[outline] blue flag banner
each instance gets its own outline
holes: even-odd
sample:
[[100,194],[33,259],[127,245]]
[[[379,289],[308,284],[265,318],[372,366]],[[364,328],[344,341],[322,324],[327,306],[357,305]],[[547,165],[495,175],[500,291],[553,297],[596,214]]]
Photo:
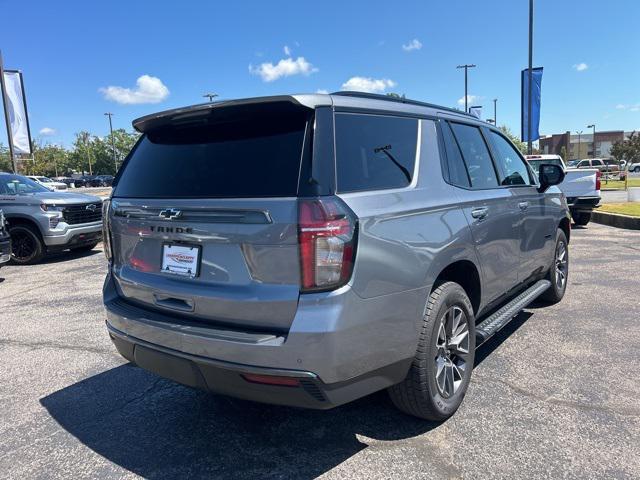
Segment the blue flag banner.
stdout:
[[[541,101],[541,86],[543,71],[543,67],[532,68],[531,104],[531,141],[539,140],[539,128]],[[521,138],[523,142],[529,141],[528,114],[528,103],[529,81],[528,68],[521,71],[521,110],[522,114],[521,121]]]

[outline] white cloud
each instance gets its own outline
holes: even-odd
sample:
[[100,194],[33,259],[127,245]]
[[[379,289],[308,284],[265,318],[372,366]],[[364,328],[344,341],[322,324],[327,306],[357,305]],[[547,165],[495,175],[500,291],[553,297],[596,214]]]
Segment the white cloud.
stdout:
[[109,86],[105,88],[100,88],[99,91],[104,94],[105,99],[121,104],[153,104],[158,103],[166,99],[170,93],[168,88],[162,82],[159,78],[147,75],[142,75],[136,81],[136,87],[132,89],[118,86]]
[[43,127],[39,132],[40,135],[45,136],[49,136],[54,135],[56,134],[56,130],[52,128],[48,127]]
[[249,65],[250,74],[259,75],[264,82],[272,82],[282,77],[286,77],[296,75],[303,75],[307,76],[319,70],[310,63],[303,57],[299,57],[296,59],[290,58],[282,59],[275,65],[270,62],[263,63],[256,67]]
[[328,90],[324,89],[318,89],[316,92],[316,93],[321,94],[327,94],[329,93]]
[[289,46],[285,45],[283,48],[284,54],[289,57],[290,55],[291,57],[291,50]]
[[580,72],[588,69],[588,65],[586,63],[582,62],[583,63],[574,64],[573,67],[575,70]]
[[[475,103],[483,98],[483,97],[475,95],[467,95],[467,102],[468,106],[472,106]],[[457,104],[460,106],[464,107],[465,103],[465,98],[464,96],[457,100]]]
[[375,79],[368,77],[355,76],[347,80],[342,86],[342,90],[353,90],[371,93],[377,93],[384,92],[387,88],[391,88],[397,85],[395,81],[388,79]]
[[640,111],[640,103],[635,103],[637,104],[618,104],[614,107],[619,110],[628,110],[634,112]]
[[420,50],[423,46],[421,42],[417,39],[412,39],[409,43],[405,45],[405,44],[402,45],[402,49],[407,52],[415,50]]

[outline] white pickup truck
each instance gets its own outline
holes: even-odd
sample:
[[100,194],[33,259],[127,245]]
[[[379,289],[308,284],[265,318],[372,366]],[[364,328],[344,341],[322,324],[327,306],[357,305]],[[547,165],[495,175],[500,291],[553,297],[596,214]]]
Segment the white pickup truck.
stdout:
[[552,164],[562,166],[565,171],[565,179],[558,186],[565,195],[567,200],[574,223],[583,226],[587,224],[590,220],[593,209],[598,208],[601,197],[600,190],[601,180],[601,172],[596,168],[579,168],[581,169],[567,167],[559,155],[527,155],[525,157],[531,166],[533,170],[537,173],[541,164]]

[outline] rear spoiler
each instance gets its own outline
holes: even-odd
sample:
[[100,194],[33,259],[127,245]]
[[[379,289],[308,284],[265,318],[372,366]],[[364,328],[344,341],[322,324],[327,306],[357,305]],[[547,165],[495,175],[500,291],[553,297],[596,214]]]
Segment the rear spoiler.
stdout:
[[144,133],[166,125],[189,123],[203,121],[219,116],[224,117],[226,113],[242,111],[250,111],[253,106],[260,108],[269,105],[284,112],[293,110],[310,109],[310,107],[299,102],[294,96],[286,95],[258,97],[200,104],[196,105],[163,111],[138,118],[132,122],[133,127],[140,133]]

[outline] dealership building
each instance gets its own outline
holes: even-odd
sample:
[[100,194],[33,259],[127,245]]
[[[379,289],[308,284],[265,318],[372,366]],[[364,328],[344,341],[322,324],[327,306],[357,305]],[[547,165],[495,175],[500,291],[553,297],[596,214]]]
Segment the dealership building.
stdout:
[[593,133],[572,134],[570,131],[560,134],[554,134],[540,137],[539,142],[539,148],[542,154],[556,154],[560,155],[564,146],[567,153],[568,160],[588,158],[592,157],[605,158],[611,158],[610,150],[614,142],[623,140],[629,137],[632,132],[625,132],[621,130],[613,131],[596,131],[595,136],[595,156],[593,150]]

